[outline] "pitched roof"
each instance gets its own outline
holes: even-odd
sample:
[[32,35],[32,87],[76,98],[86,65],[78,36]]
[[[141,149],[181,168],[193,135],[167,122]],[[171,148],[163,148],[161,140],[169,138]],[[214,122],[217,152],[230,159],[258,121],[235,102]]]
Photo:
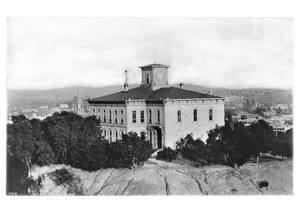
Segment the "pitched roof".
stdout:
[[142,85],[136,88],[130,89],[127,91],[122,91],[108,95],[95,98],[88,100],[89,103],[102,103],[100,102],[107,103],[112,103],[125,102],[125,101],[130,99],[133,100],[144,100],[148,98],[151,94],[153,92],[148,85]]
[[144,100],[147,102],[160,102],[166,99],[188,99],[209,98],[223,98],[221,97],[197,92],[184,89],[182,89],[174,87],[167,87],[158,89],[154,91],[151,90],[149,86],[145,85],[144,85],[139,86],[139,87],[128,90],[127,92],[123,91],[108,95],[88,100],[89,103],[125,103],[126,100]]
[[145,68],[150,68],[154,67],[163,68],[167,68],[170,66],[159,64],[154,64],[156,63],[148,65],[138,67],[142,69]]
[[221,97],[202,93],[174,87],[170,86],[172,87],[161,88],[154,91],[154,92],[145,100],[150,102],[153,101],[160,101],[166,99],[189,99],[208,98],[223,98]]

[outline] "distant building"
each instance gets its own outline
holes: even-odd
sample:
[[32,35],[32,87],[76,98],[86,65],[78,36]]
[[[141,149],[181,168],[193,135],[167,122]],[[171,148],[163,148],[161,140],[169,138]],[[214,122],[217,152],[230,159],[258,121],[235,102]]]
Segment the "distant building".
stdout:
[[59,105],[60,109],[68,109],[69,107],[69,105],[67,104],[61,104]]
[[207,138],[207,131],[213,128],[217,125],[224,125],[224,103],[225,99],[222,97],[186,90],[183,83],[180,84],[180,88],[170,86],[168,82],[168,66],[157,64],[148,65],[140,67],[142,71],[142,81],[140,87],[129,89],[127,78],[127,73],[125,70],[126,80],[124,86],[124,91],[88,100],[90,107],[90,115],[95,115],[100,120],[104,136],[110,141],[114,141],[122,138],[122,134],[133,131],[138,133],[145,132],[147,136],[154,148],[161,148],[164,146],[175,148],[176,141],[190,133],[191,133],[197,138],[199,137],[203,139]]

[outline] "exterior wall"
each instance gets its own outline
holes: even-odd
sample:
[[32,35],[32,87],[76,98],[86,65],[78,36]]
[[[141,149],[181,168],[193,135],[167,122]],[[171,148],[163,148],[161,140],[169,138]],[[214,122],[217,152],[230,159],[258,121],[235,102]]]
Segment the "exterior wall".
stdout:
[[[147,69],[142,70],[142,84],[149,84],[153,82],[153,72],[151,68],[147,68]],[[149,76],[149,80],[148,82],[150,83],[147,83],[147,73]]]
[[[152,141],[153,147],[157,147],[157,128],[160,128],[162,132],[162,146],[165,146],[175,148],[175,144],[179,139],[184,137],[188,134],[192,133],[195,138],[201,138],[204,142],[207,137],[207,131],[213,128],[217,125],[224,125],[224,99],[201,99],[193,100],[167,100],[163,103],[146,104],[144,100],[130,100],[125,103],[127,104],[104,104],[90,105],[90,115],[95,115],[96,117],[101,119],[101,128],[106,132],[105,137],[108,140],[116,141],[116,131],[118,139],[122,139],[122,133],[127,133],[132,131],[138,133],[145,132],[147,133],[147,137],[150,141],[150,131],[152,136]],[[177,111],[181,109],[181,122],[177,122]],[[132,116],[132,111],[136,111],[136,123],[133,123]],[[209,120],[209,109],[213,109],[213,120]],[[194,121],[193,110],[197,108],[197,121]],[[112,122],[109,124],[109,110],[112,110]],[[149,124],[149,110],[152,110],[152,122]],[[114,111],[117,111],[118,118],[118,122],[115,124],[115,115]],[[144,111],[144,123],[141,122],[141,111]],[[124,112],[123,125],[121,122],[121,110]],[[160,122],[158,122],[158,115],[157,111],[160,111]],[[104,109],[106,112],[106,122],[104,122]],[[112,135],[110,138],[110,131]]]
[[[147,134],[148,140],[150,140],[154,148],[157,148],[157,133],[155,128],[157,127],[161,128],[162,132],[162,145],[164,146],[165,144],[164,135],[165,117],[164,108],[163,104],[147,104]],[[150,109],[152,113],[152,115],[151,124],[149,121],[149,113]],[[158,110],[160,114],[160,119],[158,123]],[[150,139],[150,132],[152,132],[152,142]]]
[[[165,102],[165,141],[165,146],[175,148],[175,144],[179,139],[184,137],[188,134],[192,133],[195,138],[201,138],[204,142],[207,138],[207,131],[215,127],[215,125],[224,125],[224,100],[209,99],[207,100],[175,100],[173,101],[169,100]],[[177,121],[177,110],[181,110],[181,122]],[[213,109],[213,120],[209,120],[209,109]],[[197,121],[194,121],[193,112],[194,109],[197,109]]]
[[[95,105],[91,104],[90,107],[90,113],[91,117],[93,115],[100,119],[101,125],[102,131],[103,129],[103,134],[107,140],[113,139],[112,140],[112,141],[116,141],[116,136],[115,132],[117,131],[118,132],[117,137],[117,139],[122,139],[122,132],[125,133],[127,132],[126,126],[127,124],[126,105],[124,104],[107,104]],[[109,111],[111,111],[112,115],[111,119],[112,118],[111,122],[109,122]],[[121,123],[121,111],[123,111],[123,123]],[[117,111],[117,122],[115,122],[115,111]],[[106,122],[104,122],[104,111],[105,109],[106,118]],[[110,137],[110,130],[112,133],[112,137]]]
[[[141,132],[147,132],[147,114],[146,105],[145,101],[141,101],[143,100],[139,101],[127,101],[126,105],[127,107],[126,113],[127,121],[126,125],[127,133],[132,131],[137,133],[140,135]],[[133,123],[132,115],[133,111],[136,111],[136,123]],[[141,111],[144,111],[144,123],[141,123]]]

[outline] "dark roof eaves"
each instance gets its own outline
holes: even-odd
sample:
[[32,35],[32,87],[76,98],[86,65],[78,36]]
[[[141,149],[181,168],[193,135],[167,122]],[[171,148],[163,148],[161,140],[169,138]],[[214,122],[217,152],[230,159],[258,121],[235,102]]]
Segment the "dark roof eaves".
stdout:
[[125,104],[125,100],[121,101],[96,101],[88,100],[88,103],[91,104]]
[[168,68],[171,66],[159,64],[149,64],[151,65],[140,66],[138,67],[142,69],[151,68]]

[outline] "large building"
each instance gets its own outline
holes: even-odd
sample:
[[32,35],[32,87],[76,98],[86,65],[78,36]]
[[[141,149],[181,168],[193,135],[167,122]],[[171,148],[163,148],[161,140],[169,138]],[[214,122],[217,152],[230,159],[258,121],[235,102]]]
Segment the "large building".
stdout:
[[100,120],[104,136],[110,141],[114,141],[122,138],[122,134],[133,131],[138,133],[145,132],[148,138],[151,142],[154,148],[161,148],[164,146],[175,148],[176,141],[190,133],[195,137],[205,139],[207,136],[207,131],[213,128],[217,125],[224,125],[224,103],[225,99],[222,97],[192,91],[184,89],[182,82],[179,88],[170,86],[168,82],[168,66],[157,64],[148,65],[140,67],[142,71],[142,81],[140,86],[132,89],[128,89],[127,74],[125,70],[126,78],[124,86],[124,91],[88,100],[90,107],[90,115],[95,115]]

